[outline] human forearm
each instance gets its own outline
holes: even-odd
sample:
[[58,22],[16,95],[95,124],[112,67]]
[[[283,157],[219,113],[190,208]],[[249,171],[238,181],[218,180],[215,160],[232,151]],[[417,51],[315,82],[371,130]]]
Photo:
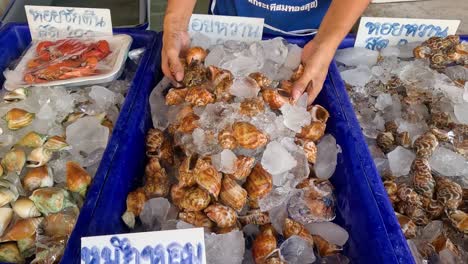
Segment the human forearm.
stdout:
[[164,19],[164,31],[173,30],[179,30],[186,31],[191,16],[195,5],[197,0],[168,0],[168,2]]
[[334,50],[338,47],[342,40],[350,30],[354,24],[364,11],[369,4],[371,0],[333,0],[321,24],[317,34],[314,40],[316,43]]

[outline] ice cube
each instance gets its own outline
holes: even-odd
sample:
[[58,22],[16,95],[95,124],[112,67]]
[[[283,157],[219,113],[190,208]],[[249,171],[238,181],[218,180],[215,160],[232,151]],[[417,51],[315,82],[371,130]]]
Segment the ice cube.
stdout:
[[293,70],[297,68],[301,62],[302,50],[303,49],[294,44],[289,44],[287,45],[288,49],[288,54],[285,62],[284,65],[286,67]]
[[468,102],[466,102],[462,104],[455,104],[454,107],[454,113],[456,117],[459,122],[464,124],[468,124]]
[[313,245],[310,245],[309,242],[298,236],[294,235],[289,238],[282,243],[280,247],[280,253],[287,263],[292,264],[297,264],[314,263],[316,259],[314,254]]
[[288,55],[288,48],[285,44],[285,40],[282,38],[279,37],[264,41],[260,42],[265,52],[265,58],[270,60],[276,63],[281,65],[284,64]]
[[374,119],[373,121],[373,125],[375,128],[376,129],[380,131],[383,131],[385,127],[385,121],[382,115],[378,114],[376,114]]
[[154,198],[145,202],[143,209],[140,214],[140,218],[144,227],[146,231],[160,231],[162,223],[166,222],[167,215],[171,206],[170,202],[164,198]]
[[[41,108],[37,115],[38,118],[44,120],[54,120],[56,116],[56,111],[54,111],[50,105],[51,104],[44,104]],[[44,122],[43,120],[42,122]]]
[[82,152],[89,154],[96,150],[102,148],[106,148],[109,136],[109,129],[106,127],[101,125],[100,121],[95,117],[91,116],[87,116],[79,119],[73,123],[66,127],[66,134],[67,142],[73,147],[73,152],[77,153]]
[[244,257],[245,245],[244,237],[242,231],[232,231],[225,234],[217,234],[213,233],[209,234],[205,234],[205,239],[206,257],[207,263],[239,264],[241,264]]
[[187,229],[196,228],[196,227],[190,224],[180,220],[178,222],[177,220],[176,229]]
[[335,171],[337,163],[337,157],[338,153],[341,153],[341,148],[336,143],[335,138],[331,135],[327,133],[320,141],[317,145],[317,156],[315,166],[314,165],[316,176],[322,179],[327,179],[331,177]]
[[94,85],[93,87],[92,85],[89,95],[96,103],[98,105],[104,109],[115,103],[115,99],[116,99],[115,93],[105,87],[96,85]]
[[262,167],[271,174],[280,174],[288,171],[296,166],[297,164],[296,160],[293,157],[279,142],[271,141],[267,146],[263,154],[261,161]]
[[285,220],[288,216],[287,205],[287,201],[285,201],[285,202],[273,208],[268,211],[271,222],[273,226],[278,233],[283,234],[283,228]]
[[294,71],[286,67],[281,67],[276,75],[276,76],[273,77],[273,80],[277,81],[286,80],[290,79]]
[[403,176],[408,174],[410,170],[410,167],[412,163],[415,158],[415,154],[411,151],[403,147],[399,146],[396,148],[391,152],[387,154],[389,165],[393,175],[398,177],[399,176]]
[[407,59],[408,58],[412,58],[414,57],[413,50],[422,43],[420,42],[410,42],[412,43],[408,43],[405,45],[400,46],[400,51],[399,58],[403,58]]
[[377,100],[375,106],[378,110],[383,110],[387,107],[392,105],[393,101],[392,97],[390,94],[386,93],[381,93],[377,98]]
[[273,174],[272,177],[273,181],[273,185],[278,186],[282,186],[289,180],[295,177],[294,176],[294,175],[288,172],[284,172],[284,173],[277,174]]
[[367,66],[363,66],[361,65],[354,69],[352,69],[341,72],[341,76],[344,81],[348,84],[354,86],[363,87],[370,81],[372,77],[372,73],[369,67]]
[[205,66],[209,66],[211,65],[216,66],[220,66],[222,61],[226,54],[225,53],[223,46],[219,45],[218,45],[211,49],[210,51],[205,59]]
[[231,94],[240,98],[253,98],[257,97],[258,93],[260,90],[260,88],[255,80],[249,77],[245,77],[243,78],[236,78],[230,88],[230,92]]
[[235,172],[236,168],[236,164],[237,158],[235,154],[230,150],[228,149],[224,149],[223,151],[217,154],[212,156],[212,161],[213,165],[217,170],[227,174],[231,174]]
[[260,72],[264,74],[271,80],[278,80],[277,76],[278,76],[281,65],[278,64],[273,61],[269,60],[266,60],[262,66],[260,70]]
[[387,57],[391,56],[395,56],[396,57],[400,56],[400,49],[397,47],[390,46],[392,47],[387,47],[380,50],[381,57],[382,56]]
[[304,93],[299,99],[297,103],[293,105],[288,103],[284,105],[280,108],[282,114],[284,118],[284,125],[288,128],[298,133],[300,132],[302,127],[309,125],[311,122],[311,116],[307,109],[307,93]]
[[422,231],[421,236],[420,238],[429,242],[431,242],[439,236],[443,231],[443,222],[439,220],[438,220],[430,222],[427,226],[426,225]]
[[293,195],[296,191],[292,190],[291,186],[286,186],[284,187],[277,187],[270,191],[270,193],[266,196],[260,199],[259,199],[258,203],[261,211],[264,212],[268,211],[274,208],[279,206],[284,203],[288,201],[291,195]]
[[169,109],[165,102],[165,98],[163,95],[163,91],[170,86],[170,80],[164,77],[153,90],[150,95],[149,101],[150,105],[153,124],[154,127],[163,130],[167,128],[169,124],[167,116],[167,113]]
[[212,39],[208,37],[208,36],[199,32],[197,32],[191,35],[191,43],[190,43],[192,47],[198,46],[199,47],[203,47],[201,48],[208,49],[212,44]]
[[238,77],[245,76],[253,72],[257,72],[261,69],[263,65],[261,61],[254,57],[245,55],[240,55],[238,56],[231,56],[225,57],[219,67],[229,70],[233,75]]
[[446,248],[439,252],[439,256],[441,263],[448,264],[453,264],[462,263],[464,262],[459,256],[455,255],[451,249],[447,248]]
[[466,102],[468,102],[468,82],[466,82],[464,87],[463,100]]
[[426,263],[423,258],[419,252],[419,251],[414,241],[412,240],[407,240],[407,242],[414,260],[416,264],[422,264]]
[[306,225],[307,230],[312,234],[320,236],[329,242],[337,245],[342,246],[348,241],[349,235],[347,231],[340,226],[332,222],[319,222],[315,223],[311,223]]
[[370,67],[376,64],[380,52],[358,47],[353,48],[348,48],[337,50],[335,56],[335,60],[348,66],[357,66],[364,65]]
[[192,132],[193,142],[198,148],[202,147],[205,143],[205,134],[204,130],[200,128],[197,128]]
[[457,153],[451,150],[444,147],[438,147],[434,152],[429,161],[431,168],[444,176],[468,176],[468,164],[464,157]]

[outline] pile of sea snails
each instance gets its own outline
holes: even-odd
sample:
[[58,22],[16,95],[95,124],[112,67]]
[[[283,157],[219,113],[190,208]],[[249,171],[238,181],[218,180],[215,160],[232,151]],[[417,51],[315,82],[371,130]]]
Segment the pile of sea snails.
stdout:
[[68,239],[74,227],[89,186],[98,167],[113,126],[119,112],[118,106],[123,102],[123,96],[129,85],[129,81],[114,81],[106,87],[100,86],[67,88],[63,87],[41,87],[21,88],[11,91],[2,91],[3,102],[0,103],[0,112],[3,118],[0,122],[0,154],[1,158],[0,175],[0,262],[17,263],[31,262],[36,263],[55,263],[60,261]]
[[[466,263],[468,259],[467,235],[468,231],[468,124],[467,120],[468,92],[467,43],[461,43],[458,36],[450,36],[446,38],[433,37],[413,49],[415,60],[407,51],[408,47],[393,47],[378,51],[349,49],[338,55],[337,60],[347,66],[342,66],[344,79],[348,85],[348,90],[376,165],[380,173],[399,222],[417,263]],[[353,62],[347,59],[356,52],[368,59]],[[351,76],[358,69],[361,81]]]
[[337,260],[347,263],[347,258],[340,253],[349,236],[345,230],[331,222],[335,217],[335,199],[332,185],[328,179],[333,174],[339,149],[333,136],[325,134],[326,123],[329,117],[328,111],[319,105],[307,106],[307,94],[294,103],[290,97],[292,82],[300,77],[303,69],[300,65],[289,79],[276,84],[259,71],[245,76],[234,76],[230,71],[211,65],[203,65],[207,53],[202,47],[192,47],[183,60],[185,67],[185,76],[182,88],[170,88],[160,95],[169,109],[166,113],[169,123],[166,129],[150,129],[147,135],[146,142],[148,160],[142,186],[127,195],[127,210],[121,218],[129,227],[138,231],[152,231],[203,226],[205,233],[207,263],[330,263]]

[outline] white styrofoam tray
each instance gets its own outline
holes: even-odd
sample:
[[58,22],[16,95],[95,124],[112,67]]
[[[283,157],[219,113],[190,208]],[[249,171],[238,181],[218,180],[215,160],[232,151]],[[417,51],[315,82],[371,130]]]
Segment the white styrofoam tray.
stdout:
[[4,86],[6,90],[13,90],[17,88],[31,86],[39,87],[44,86],[73,86],[97,84],[113,81],[119,77],[123,70],[132,41],[132,37],[125,34],[120,34],[118,35],[99,37],[88,39],[93,41],[104,40],[108,41],[111,52],[106,58],[99,62],[110,68],[104,72],[96,75],[75,78],[63,80],[58,80],[49,82],[33,84],[26,84],[23,79],[28,61],[36,57],[36,47],[39,42],[33,43],[23,56],[13,71],[5,72],[6,80]]

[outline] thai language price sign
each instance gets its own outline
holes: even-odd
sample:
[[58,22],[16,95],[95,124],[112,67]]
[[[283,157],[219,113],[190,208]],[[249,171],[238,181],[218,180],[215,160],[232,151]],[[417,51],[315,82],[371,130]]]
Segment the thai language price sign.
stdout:
[[193,228],[191,229],[185,229],[161,231],[98,236],[81,238],[81,263],[90,264],[102,263],[157,264],[177,264],[181,263],[190,264],[206,264],[206,260],[203,228]]
[[81,8],[44,6],[38,6],[26,5],[25,8],[27,19],[31,34],[32,40],[47,39],[76,38],[100,36],[112,36],[112,24],[110,9]]
[[394,18],[372,17],[362,17],[360,23],[358,32],[356,38],[355,47],[364,47],[373,50],[379,50],[388,46],[399,46],[404,45],[410,42],[418,42],[426,40],[431,37],[445,37],[449,35],[455,34],[460,24],[460,20],[444,20],[422,19]]
[[202,15],[198,14],[193,14],[191,17],[188,29],[190,34],[201,33],[207,36],[211,39],[233,40],[252,41],[261,40],[263,32],[264,19],[262,18],[239,17],[235,16]]

